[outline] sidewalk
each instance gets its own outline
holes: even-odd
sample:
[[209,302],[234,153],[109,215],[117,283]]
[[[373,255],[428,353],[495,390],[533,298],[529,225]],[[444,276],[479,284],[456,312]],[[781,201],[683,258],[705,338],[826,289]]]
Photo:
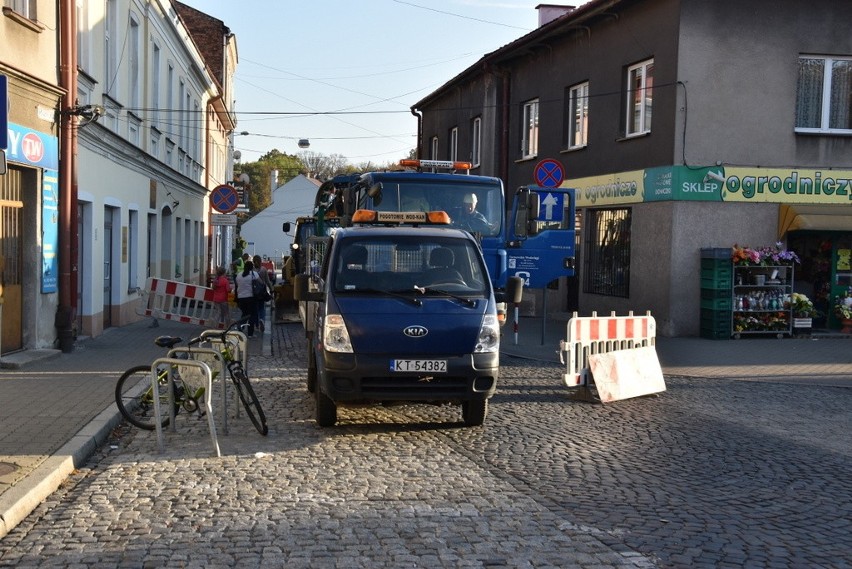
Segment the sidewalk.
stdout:
[[[121,419],[114,403],[115,380],[127,369],[166,356],[166,351],[152,342],[159,335],[179,336],[187,341],[207,328],[165,320],[148,319],[119,328],[109,328],[100,337],[78,339],[72,353],[63,353],[59,350],[33,350],[5,355],[0,360],[0,538],[24,518],[103,442]],[[268,325],[264,336],[249,341],[250,357],[269,353],[272,326]]]
[[[100,337],[77,340],[73,352],[65,354],[57,350],[38,350],[3,356],[0,362],[0,538],[23,519],[105,440],[121,419],[114,405],[115,381],[125,369],[164,356],[164,351],[152,343],[157,335],[178,335],[186,340],[199,334],[204,328],[168,321],[147,319],[128,326],[107,329]],[[821,339],[778,339],[708,340],[696,338],[657,338],[657,352],[665,375],[807,383],[852,387],[852,338],[842,337]],[[558,363],[558,343],[565,337],[566,317],[548,319],[543,326],[541,319],[522,318],[516,343],[511,323],[505,326],[501,349],[503,355]],[[249,341],[250,358],[272,356],[273,335],[299,324],[292,322],[267,326],[264,336]]]

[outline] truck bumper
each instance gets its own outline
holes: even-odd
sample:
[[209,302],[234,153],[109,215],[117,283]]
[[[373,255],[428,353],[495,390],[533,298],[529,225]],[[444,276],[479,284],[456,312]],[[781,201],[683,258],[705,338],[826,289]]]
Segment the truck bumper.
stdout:
[[387,401],[401,401],[443,403],[457,403],[465,401],[488,399],[495,393],[499,372],[499,353],[477,354],[467,354],[460,356],[435,356],[412,358],[447,360],[447,371],[442,373],[404,372],[390,372],[391,357],[386,356],[343,354],[322,352],[319,375],[322,391],[332,400],[339,403],[371,403]]

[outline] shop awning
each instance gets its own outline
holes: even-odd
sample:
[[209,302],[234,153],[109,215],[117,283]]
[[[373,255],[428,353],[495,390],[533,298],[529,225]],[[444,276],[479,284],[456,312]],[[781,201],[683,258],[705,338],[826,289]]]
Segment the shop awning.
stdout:
[[780,240],[787,232],[798,230],[809,230],[852,231],[852,205],[793,205],[781,204],[779,210],[778,236]]

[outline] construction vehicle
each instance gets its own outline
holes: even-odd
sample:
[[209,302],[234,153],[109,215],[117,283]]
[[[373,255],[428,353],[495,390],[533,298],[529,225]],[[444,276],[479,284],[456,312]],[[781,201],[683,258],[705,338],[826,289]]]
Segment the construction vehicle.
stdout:
[[347,227],[333,232],[331,236],[314,238],[323,244],[312,249],[323,252],[322,259],[308,258],[308,272],[295,276],[295,297],[299,302],[314,307],[305,314],[309,320],[307,389],[315,394],[317,423],[324,427],[336,424],[338,406],[385,405],[412,403],[460,406],[462,421],[469,426],[483,425],[488,409],[488,402],[498,388],[500,335],[497,303],[519,302],[522,285],[520,277],[510,278],[505,292],[495,293],[479,245],[470,232],[451,227],[450,217],[444,212],[383,212],[360,210],[354,212]]

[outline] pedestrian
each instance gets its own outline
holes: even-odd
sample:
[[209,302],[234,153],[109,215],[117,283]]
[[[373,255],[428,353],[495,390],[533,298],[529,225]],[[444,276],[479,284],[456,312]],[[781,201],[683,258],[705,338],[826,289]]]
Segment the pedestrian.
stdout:
[[253,262],[249,260],[244,262],[244,267],[243,272],[236,275],[235,279],[237,304],[241,311],[241,319],[248,318],[248,328],[246,332],[247,336],[251,338],[258,323],[257,312],[257,302],[254,297],[252,281],[259,278],[258,274],[254,270]]
[[213,280],[212,286],[213,290],[213,301],[219,309],[219,323],[224,325],[226,328],[231,324],[230,313],[230,309],[228,301],[228,297],[231,290],[231,281],[227,278],[225,268],[219,265],[216,269],[216,275]]
[[[262,261],[260,255],[255,255],[252,260],[255,269],[258,274],[260,279],[268,288],[271,292],[273,290],[272,279],[270,278],[268,269],[262,265]],[[261,332],[265,331],[265,322],[266,302],[257,301],[258,322]]]

